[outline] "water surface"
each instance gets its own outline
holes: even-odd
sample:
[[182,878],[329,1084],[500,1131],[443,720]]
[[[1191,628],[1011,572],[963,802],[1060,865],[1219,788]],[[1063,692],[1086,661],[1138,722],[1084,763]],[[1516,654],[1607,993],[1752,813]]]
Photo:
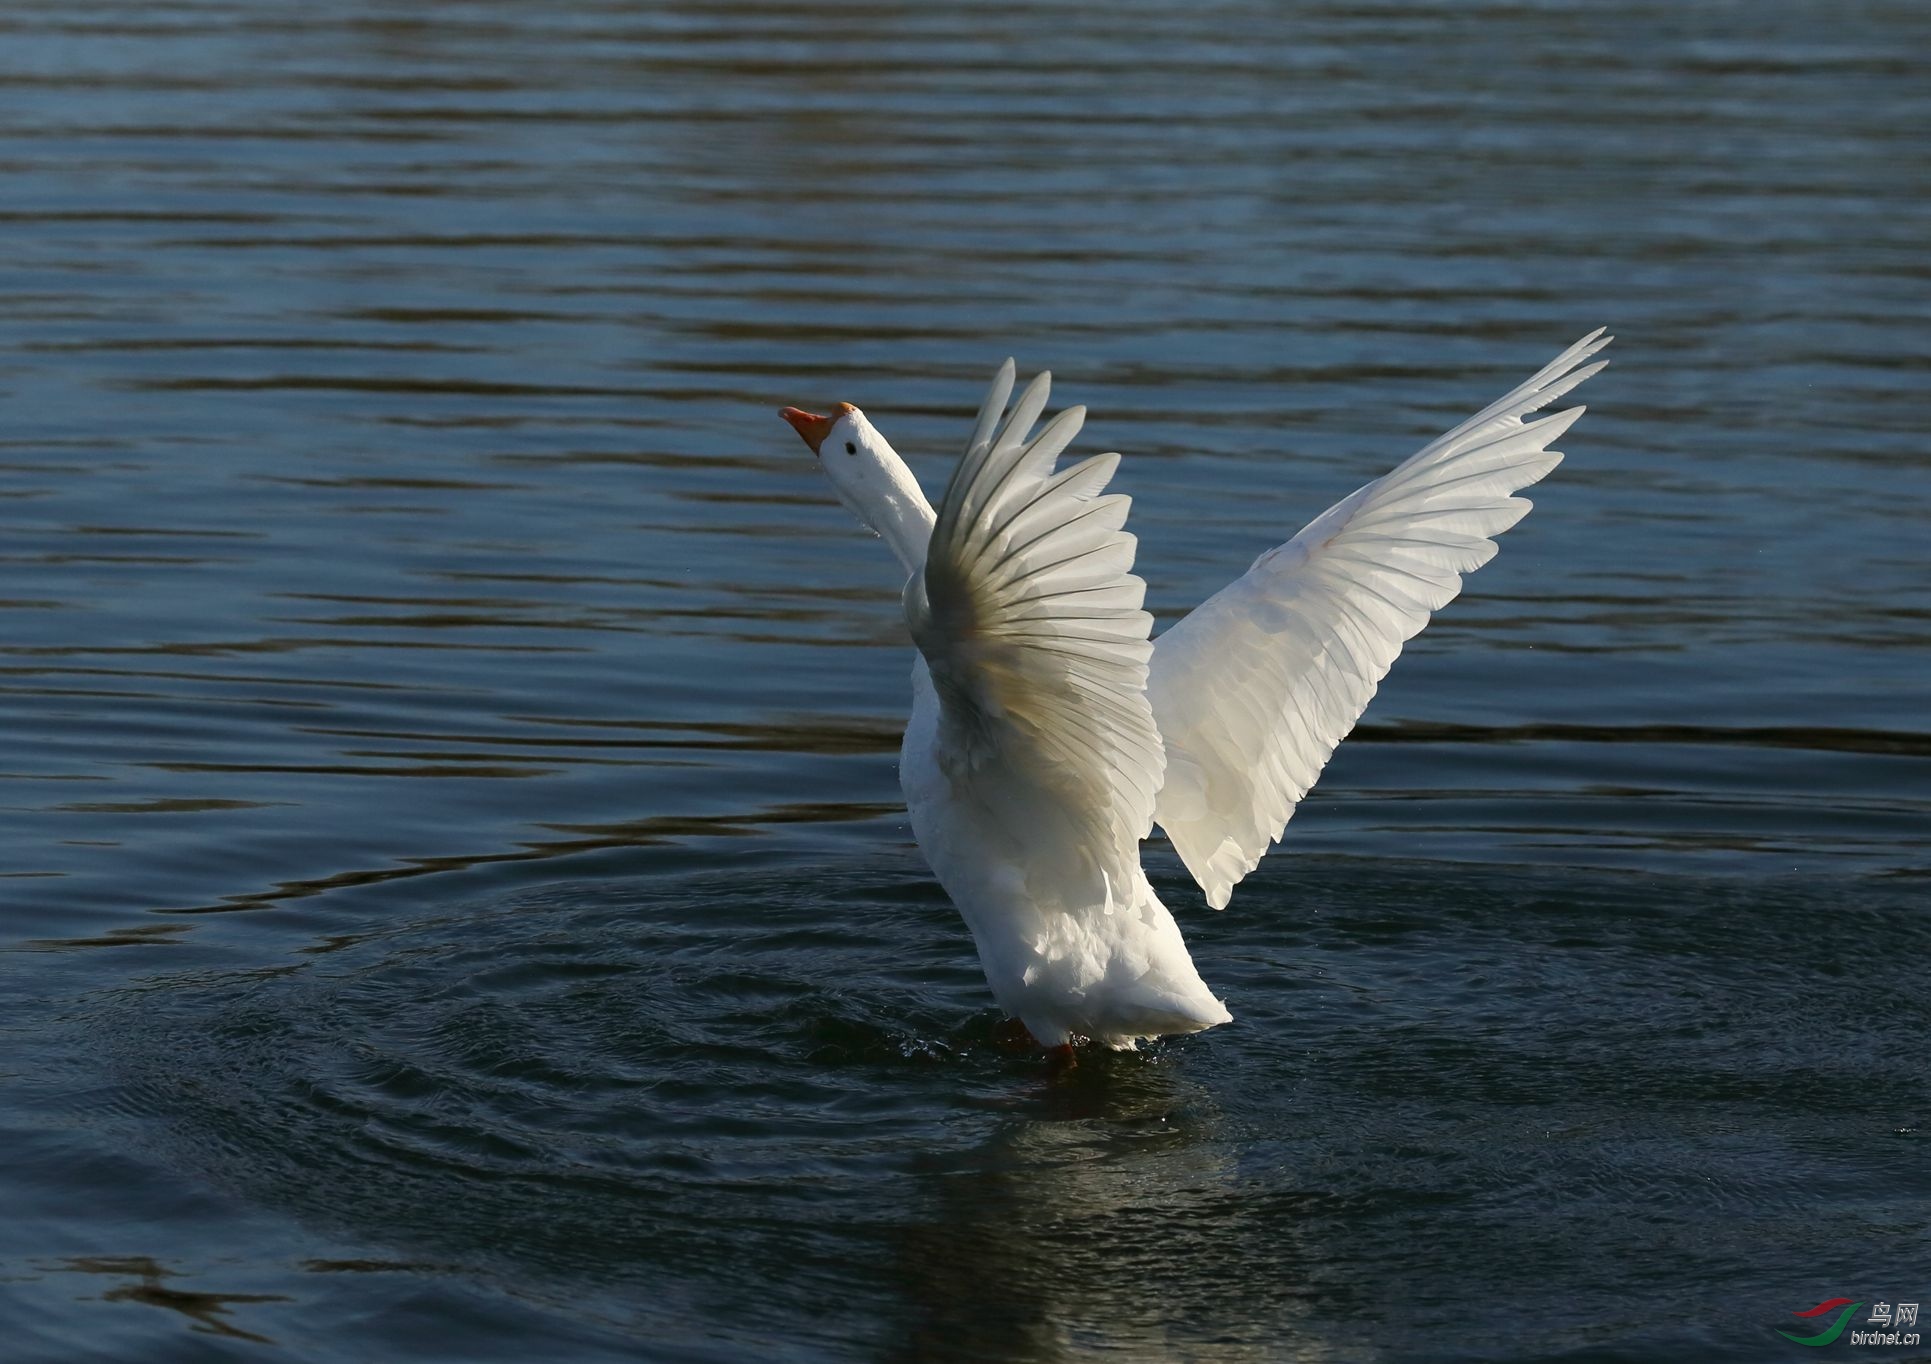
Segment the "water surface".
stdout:
[[[1911,1301],[1931,1293],[1926,1059],[1931,730],[1926,724],[1931,103],[1917,6],[1269,6],[359,5],[11,6],[0,23],[0,1098],[0,1310],[14,1359],[1148,1360],[1788,1358],[1789,1314],[1834,1296]],[[1314,514],[1604,323],[1620,337],[1534,513],[1398,665],[1274,857],[1214,916],[1158,841],[1148,860],[1236,1024],[1053,1080],[1000,1047],[968,939],[911,848],[894,776],[909,665],[888,553],[851,524],[774,408],[858,402],[936,486],[998,359],[1054,369],[1058,396],[1093,410],[1081,449],[1122,448],[1152,608],[1168,623]]]

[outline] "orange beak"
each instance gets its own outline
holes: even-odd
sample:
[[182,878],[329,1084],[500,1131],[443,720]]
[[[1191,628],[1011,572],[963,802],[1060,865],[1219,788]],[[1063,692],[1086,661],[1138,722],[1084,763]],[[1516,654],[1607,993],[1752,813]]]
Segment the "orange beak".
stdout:
[[815,454],[819,453],[821,445],[841,416],[855,410],[852,404],[842,402],[834,406],[834,416],[824,416],[810,413],[794,407],[781,408],[780,414],[797,432]]

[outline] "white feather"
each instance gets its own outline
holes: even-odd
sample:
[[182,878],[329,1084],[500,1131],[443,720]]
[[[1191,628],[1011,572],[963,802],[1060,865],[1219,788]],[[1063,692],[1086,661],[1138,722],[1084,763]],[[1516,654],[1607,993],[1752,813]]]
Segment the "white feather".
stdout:
[[1523,420],[1598,372],[1605,362],[1582,364],[1610,342],[1599,330],[1582,339],[1522,385],[1330,509],[1159,638],[1150,671],[1148,692],[1169,760],[1155,815],[1215,909],[1225,906],[1233,889],[1279,836],[1342,738],[1353,728],[1401,648],[1497,549],[1491,538],[1515,524],[1531,505],[1512,494],[1544,477],[1563,457],[1548,447],[1583,413],[1580,407],[1529,423]]
[[[1124,496],[1098,496],[1099,480],[1054,480],[1053,463],[1084,422],[1082,407],[1061,412],[1030,442],[1023,438],[1044,407],[1051,377],[1043,373],[1026,388],[1006,425],[989,438],[985,412],[940,506],[922,570],[906,587],[906,615],[941,702],[942,760],[955,779],[983,772],[1057,800],[1081,835],[1068,860],[1088,859],[1110,884],[1129,884],[1138,865],[1137,841],[1149,831],[1165,757],[1145,694],[1151,617],[1141,608],[1145,584],[1130,572],[1135,540],[1122,529],[1131,501]],[[993,398],[1010,387],[1009,363],[993,384]]]

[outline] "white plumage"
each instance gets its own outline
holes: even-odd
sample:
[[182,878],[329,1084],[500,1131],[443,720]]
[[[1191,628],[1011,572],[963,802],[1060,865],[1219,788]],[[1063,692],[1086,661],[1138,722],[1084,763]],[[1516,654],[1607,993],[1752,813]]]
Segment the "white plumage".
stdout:
[[1047,401],[1049,375],[1037,376],[1002,421],[1015,377],[1010,359],[1000,368],[936,514],[897,454],[857,408],[842,403],[829,418],[786,408],[848,507],[889,542],[907,573],[904,614],[920,653],[900,772],[917,842],[972,931],[996,1001],[1048,1047],[1084,1038],[1122,1049],[1145,1037],[1206,1029],[1231,1017],[1197,974],[1176,924],[1141,872],[1138,845],[1156,819],[1216,909],[1275,841],[1401,650],[1531,505],[1513,493],[1545,476],[1563,457],[1549,447],[1584,409],[1524,421],[1603,367],[1587,361],[1610,342],[1599,330],[1575,344],[1520,387],[1331,508],[1152,643],[1123,494],[1103,494],[1120,456],[1098,454],[1055,474],[1055,462],[1083,424],[1084,408],[1070,408],[1030,434]]

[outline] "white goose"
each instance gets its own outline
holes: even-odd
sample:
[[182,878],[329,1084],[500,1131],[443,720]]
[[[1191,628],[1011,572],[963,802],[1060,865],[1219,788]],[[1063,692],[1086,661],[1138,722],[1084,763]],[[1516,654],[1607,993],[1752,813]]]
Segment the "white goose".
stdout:
[[1544,477],[1563,457],[1547,447],[1583,413],[1580,407],[1524,423],[1605,365],[1585,362],[1610,342],[1599,329],[1575,344],[1525,383],[1331,508],[1154,641],[1125,521],[1131,498],[1102,494],[1121,457],[1100,453],[1055,474],[1055,462],[1083,424],[1084,408],[1068,408],[1028,438],[1048,399],[1049,374],[1034,378],[1000,426],[1015,378],[1011,359],[1000,368],[936,514],[903,460],[857,407],[841,402],[828,417],[786,407],[782,413],[815,453],[843,503],[890,545],[906,575],[904,614],[919,652],[900,772],[916,841],[970,928],[996,1002],[1039,1042],[1069,1058],[1078,1039],[1129,1050],[1142,1038],[1207,1029],[1232,1017],[1199,976],[1174,920],[1141,871],[1139,844],[1157,820],[1215,909],[1275,841],[1401,649],[1497,550],[1492,540],[1531,508],[1512,493]]

